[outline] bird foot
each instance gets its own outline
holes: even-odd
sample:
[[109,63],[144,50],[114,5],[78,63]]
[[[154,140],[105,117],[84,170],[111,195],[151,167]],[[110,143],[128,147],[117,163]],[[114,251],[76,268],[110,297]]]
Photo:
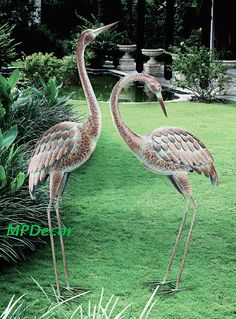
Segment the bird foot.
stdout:
[[162,292],[163,294],[168,295],[174,294],[183,290],[185,289],[177,288],[165,288],[167,289],[163,289]]
[[154,289],[158,286],[169,286],[171,290],[172,289],[173,289],[176,283],[176,281],[164,280],[152,280],[144,282],[144,285],[151,287],[153,289]]
[[61,296],[65,297],[63,295],[67,293],[67,292],[77,294],[81,294],[86,292],[90,292],[92,290],[88,288],[76,287],[69,287],[71,286],[67,287],[68,286],[64,287],[63,287],[60,292],[60,296]]
[[170,288],[163,289],[162,292],[163,294],[168,295],[174,294],[182,291],[188,290],[192,290],[196,287],[191,286],[193,287],[178,288],[180,287],[176,288],[177,287],[173,288],[169,287]]

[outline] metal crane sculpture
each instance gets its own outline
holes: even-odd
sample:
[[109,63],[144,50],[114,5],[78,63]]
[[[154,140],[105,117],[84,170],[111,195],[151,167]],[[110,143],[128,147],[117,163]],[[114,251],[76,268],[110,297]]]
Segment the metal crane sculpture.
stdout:
[[[85,95],[89,110],[89,115],[87,121],[82,124],[74,122],[62,122],[52,127],[44,133],[42,137],[37,143],[30,161],[28,170],[29,174],[29,191],[32,198],[35,198],[35,191],[40,184],[44,183],[48,176],[50,177],[50,199],[47,211],[49,229],[52,229],[51,216],[51,208],[56,195],[58,194],[55,207],[58,226],[61,229],[61,222],[59,212],[59,203],[65,189],[70,173],[85,163],[90,157],[94,151],[101,132],[101,116],[99,106],[88,76],[86,70],[84,58],[84,53],[86,46],[90,43],[101,33],[109,29],[117,23],[113,23],[106,26],[101,27],[95,30],[89,29],[82,32],[77,44],[77,62],[78,70],[81,82]],[[60,296],[60,291],[54,242],[54,237],[50,234],[53,262],[55,274],[57,294]],[[66,289],[70,289],[68,272],[64,246],[63,237],[60,235],[60,242],[61,246],[66,283]]]
[[[158,100],[165,115],[167,115],[161,92],[161,84],[152,76],[138,73],[126,76],[117,82],[113,89],[111,96],[111,111],[114,123],[120,135],[130,149],[143,165],[147,169],[154,173],[166,175],[173,185],[186,201],[186,209],[173,249],[163,280],[148,282],[153,285],[169,285],[168,292],[176,292],[181,290],[179,287],[186,257],[188,251],[194,223],[197,212],[197,204],[194,198],[189,179],[188,172],[195,172],[210,177],[212,185],[218,185],[218,176],[213,164],[213,159],[210,153],[204,144],[195,136],[191,133],[181,128],[175,127],[161,127],[154,130],[149,134],[141,136],[129,129],[122,119],[118,106],[119,96],[124,86],[134,81],[140,81],[145,82],[151,91],[156,95]],[[189,231],[176,282],[174,287],[172,281],[168,281],[168,276],[186,220],[191,202],[193,203],[194,210]]]

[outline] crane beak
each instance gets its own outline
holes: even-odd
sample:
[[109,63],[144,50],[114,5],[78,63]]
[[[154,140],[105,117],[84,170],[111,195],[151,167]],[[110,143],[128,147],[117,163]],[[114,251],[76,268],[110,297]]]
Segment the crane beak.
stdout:
[[102,33],[108,30],[117,24],[119,23],[117,22],[113,22],[115,23],[112,23],[108,25],[103,26],[94,30],[93,31],[93,32],[95,36],[95,37],[101,33]]
[[163,112],[166,117],[168,117],[167,113],[163,99],[161,92],[157,92],[159,93],[156,93],[157,98]]

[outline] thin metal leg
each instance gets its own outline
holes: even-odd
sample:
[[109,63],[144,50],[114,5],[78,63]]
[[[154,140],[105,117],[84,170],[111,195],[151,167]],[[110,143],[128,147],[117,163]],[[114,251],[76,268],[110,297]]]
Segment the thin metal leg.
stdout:
[[185,225],[185,224],[189,209],[189,205],[190,205],[188,200],[186,198],[186,210],[183,218],[180,227],[172,252],[172,254],[169,261],[165,274],[163,280],[163,284],[166,283],[168,276],[169,272],[171,268],[172,263],[175,256],[179,241],[181,237],[182,232]]
[[186,242],[185,247],[184,253],[182,259],[180,266],[179,273],[177,278],[175,290],[178,290],[180,281],[181,281],[182,274],[185,262],[185,261],[187,254],[190,243],[192,232],[196,216],[197,212],[197,208],[198,208],[196,201],[191,197],[192,203],[193,201],[194,208],[194,212],[193,214],[191,223],[190,228]]
[[[66,287],[69,288],[69,277],[67,267],[67,263],[66,258],[64,245],[63,236],[59,236],[60,238],[61,249],[62,253],[63,261],[64,270],[66,281]],[[55,207],[57,220],[58,226],[58,228],[62,229],[61,228],[61,221],[59,213],[59,202],[61,197],[59,193]]]
[[52,226],[51,219],[51,211],[52,201],[50,198],[49,204],[47,210],[48,223],[50,235],[51,246],[52,252],[53,262],[55,274],[56,284],[56,288],[58,296],[59,298],[60,296],[59,279],[58,274],[56,258],[55,250],[54,239],[51,233]]

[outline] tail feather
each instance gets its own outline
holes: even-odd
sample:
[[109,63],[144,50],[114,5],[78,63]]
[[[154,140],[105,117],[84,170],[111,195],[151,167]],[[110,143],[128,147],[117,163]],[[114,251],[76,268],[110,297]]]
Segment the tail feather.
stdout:
[[36,199],[35,192],[35,188],[31,191],[30,192],[30,196],[32,200],[35,200]]
[[43,173],[45,174],[35,173],[30,173],[29,180],[29,191],[31,198],[32,199],[34,200],[36,198],[35,193],[38,188],[46,181],[48,177],[48,173],[46,172]]
[[211,182],[213,186],[218,186],[219,184],[219,179],[216,171],[213,165],[212,166],[210,169],[210,176]]

